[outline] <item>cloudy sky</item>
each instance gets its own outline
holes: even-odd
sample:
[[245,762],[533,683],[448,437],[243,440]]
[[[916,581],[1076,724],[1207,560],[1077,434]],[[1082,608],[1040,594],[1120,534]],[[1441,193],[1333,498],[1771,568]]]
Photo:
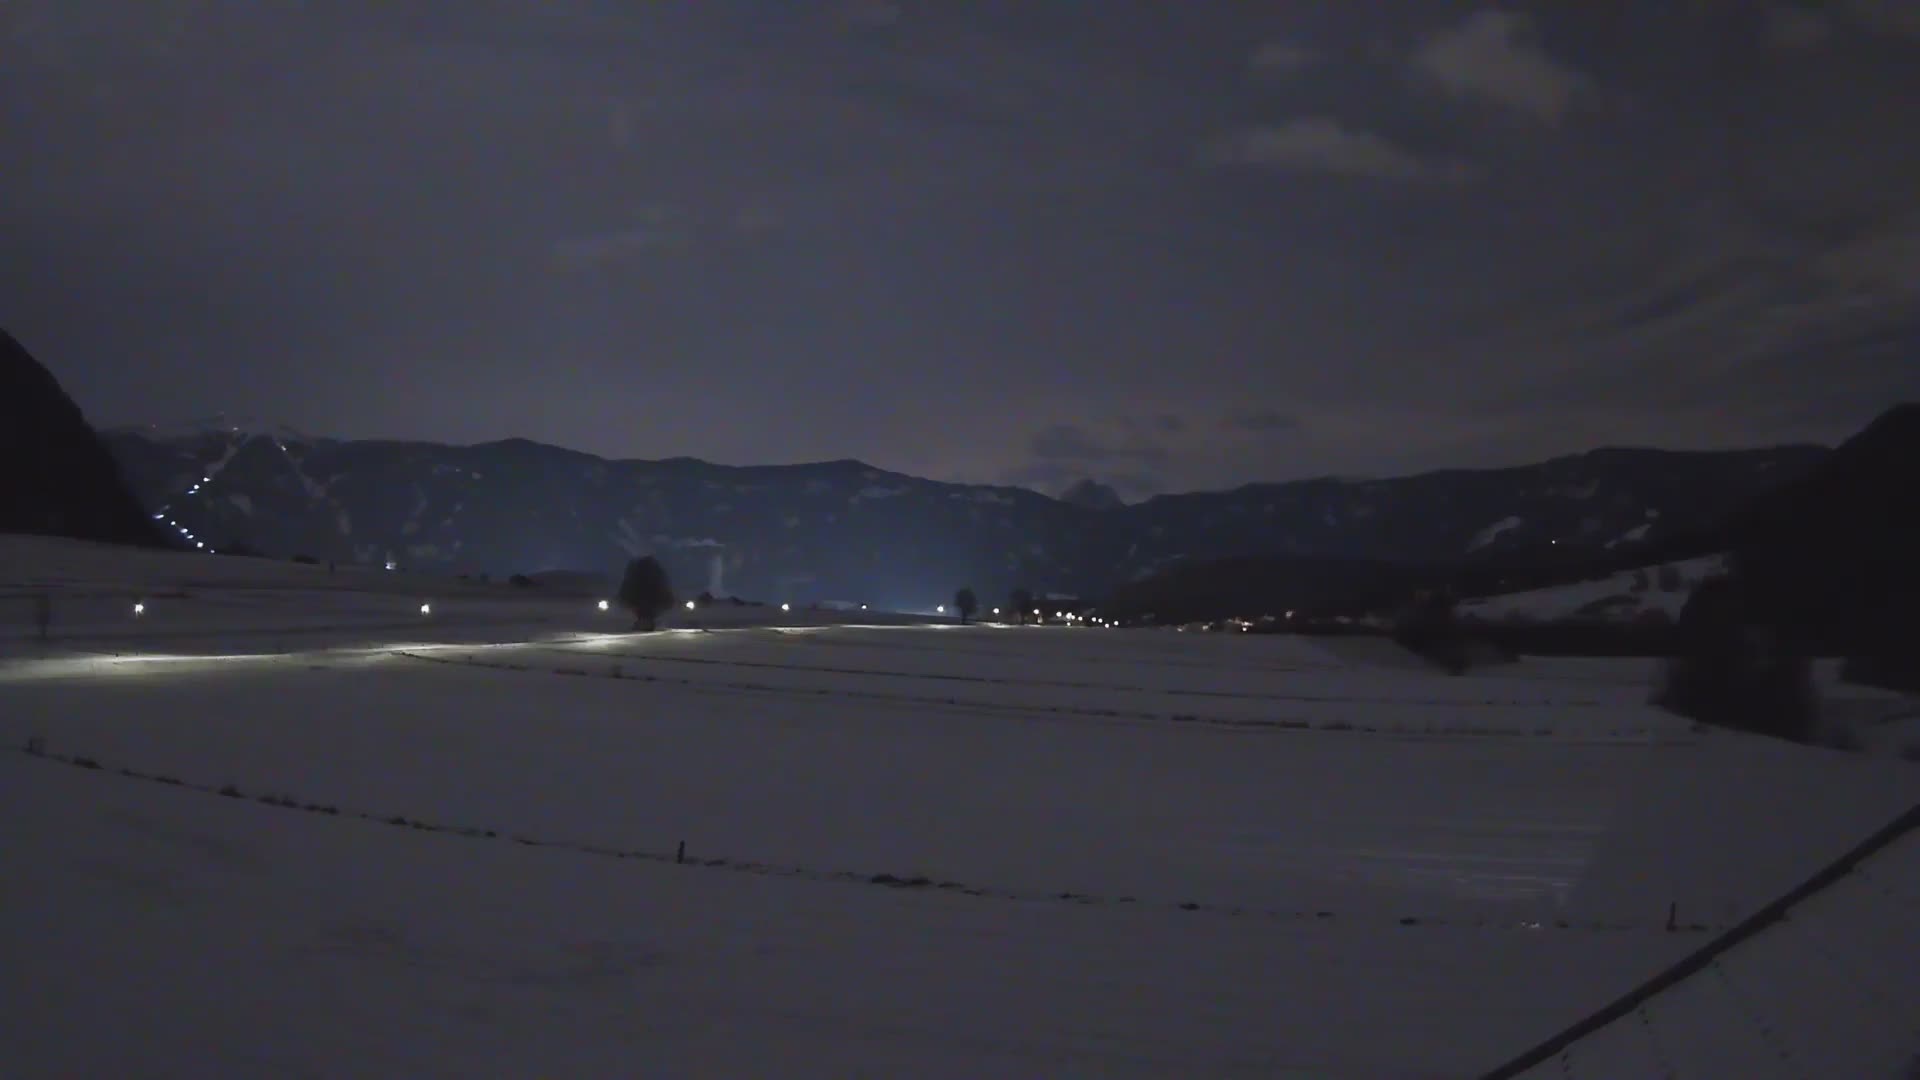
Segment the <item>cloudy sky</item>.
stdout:
[[0,4],[0,321],[48,364],[97,423],[176,422],[224,411],[327,434],[477,441],[516,434],[614,456],[780,462],[849,457],[937,478],[1058,485],[1088,474],[1133,494],[1272,479],[1518,462],[1605,444],[1717,446],[1842,437],[1891,402],[1920,395],[1920,127],[1920,5],[1904,0],[1470,3],[1397,0],[898,0],[891,2],[541,0],[7,0]]

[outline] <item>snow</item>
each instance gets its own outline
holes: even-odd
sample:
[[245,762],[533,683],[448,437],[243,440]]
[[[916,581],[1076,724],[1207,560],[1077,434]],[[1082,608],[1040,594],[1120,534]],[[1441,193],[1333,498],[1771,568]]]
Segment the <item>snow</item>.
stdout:
[[1522,518],[1510,516],[1489,525],[1476,534],[1467,547],[1469,551],[1478,550],[1492,544],[1502,534],[1523,524]]
[[1804,1076],[1905,1077],[1920,1063],[1920,1038],[1909,1024],[1888,1023],[1889,1014],[1911,1016],[1920,1001],[1920,985],[1910,965],[1887,962],[1920,948],[1912,906],[1920,890],[1920,832],[1910,832],[1833,885],[1789,910],[1788,916],[1722,955],[1712,965],[1648,1000],[1628,1018],[1607,1025],[1521,1076],[1531,1078],[1735,1075],[1763,1080]]
[[1642,522],[1605,545],[1609,549],[1624,543],[1636,543],[1644,539],[1652,527],[1652,522]]
[[[1644,706],[1644,664],[1530,660],[1455,679],[1392,663],[1388,650],[1286,637],[940,624],[901,615],[720,606],[676,614],[668,632],[632,635],[588,598],[385,573],[0,538],[0,867],[31,867],[32,889],[0,889],[0,1043],[11,1075],[989,1075],[1442,1077],[1479,1073],[1587,1015],[1777,895],[1920,797],[1920,766],[1706,733]],[[1911,966],[1881,966],[1866,986],[1768,1006],[1806,1073],[1847,1076],[1899,1049],[1914,990]],[[1708,1056],[1744,1047],[1723,1003],[1655,1000],[1664,1040]],[[1893,939],[1858,937],[1876,922],[1841,911],[1817,948],[1858,959],[1901,954]],[[1741,987],[1769,991],[1812,945],[1726,960]],[[51,591],[61,639],[37,646],[5,596]],[[1576,1075],[1651,1075],[1643,1060],[1595,1041]],[[16,752],[32,735],[101,769]],[[1754,829],[1779,804],[1795,807],[1792,829]],[[1669,903],[1703,929],[1664,930]],[[275,795],[338,814],[258,802]],[[1887,887],[1912,898],[1910,868]]]
[[[1659,588],[1659,566],[1617,573],[1598,580],[1463,601],[1458,607],[1459,614],[1494,621],[1522,619],[1543,622],[1597,613],[1609,619],[1630,620],[1653,610],[1677,618],[1693,586],[1724,569],[1724,556],[1716,555],[1664,564],[1673,567],[1681,576],[1682,588],[1670,593]],[[1636,576],[1644,574],[1648,584],[1644,590],[1635,591]]]

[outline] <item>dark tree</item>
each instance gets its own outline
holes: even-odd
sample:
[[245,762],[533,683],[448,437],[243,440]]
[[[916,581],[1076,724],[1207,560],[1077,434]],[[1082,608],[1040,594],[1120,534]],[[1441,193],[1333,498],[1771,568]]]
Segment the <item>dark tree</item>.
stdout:
[[975,593],[970,587],[963,587],[956,592],[954,599],[954,605],[960,616],[961,624],[967,623],[978,609],[978,602]]
[[715,598],[709,591],[703,591],[696,597],[696,605],[702,608],[711,607],[715,602]]
[[659,562],[651,556],[632,559],[628,564],[617,595],[619,604],[634,614],[636,630],[652,630],[656,628],[658,618],[672,606],[674,598],[666,572]]
[[1021,587],[1013,590],[1010,597],[1010,602],[1014,609],[1020,625],[1025,625],[1033,609],[1033,595],[1027,588]]
[[1466,640],[1456,620],[1454,596],[1447,589],[1420,590],[1412,603],[1396,618],[1392,638],[1404,648],[1456,675],[1464,674],[1470,665]]
[[1817,711],[1809,658],[1788,630],[1769,619],[1756,603],[1752,593],[1737,574],[1718,576],[1696,585],[1676,624],[1677,653],[1667,666],[1653,703],[1697,722],[1803,742],[1813,737]]

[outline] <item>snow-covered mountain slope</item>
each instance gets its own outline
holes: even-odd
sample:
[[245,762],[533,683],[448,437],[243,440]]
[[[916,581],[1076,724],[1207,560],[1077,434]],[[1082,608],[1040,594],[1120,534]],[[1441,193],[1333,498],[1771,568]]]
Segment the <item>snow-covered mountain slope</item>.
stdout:
[[1825,453],[1816,447],[1713,454],[1607,450],[1515,469],[1442,472],[1388,481],[1319,480],[1150,499],[1140,504],[1095,510],[1016,488],[947,484],[891,473],[854,462],[731,468],[692,460],[612,461],[520,440],[461,447],[416,443],[311,440],[239,427],[162,435],[121,430],[109,441],[139,492],[173,526],[215,547],[243,544],[271,553],[497,575],[552,568],[607,571],[633,552],[657,552],[677,581],[775,599],[862,596],[888,606],[915,607],[964,583],[993,598],[1018,586],[1090,596],[1181,560],[1250,555],[1351,558],[1430,563],[1464,558],[1491,559],[1557,542],[1564,550],[1611,554],[1706,528],[1743,501],[1804,470]]
[[1629,623],[1649,618],[1677,619],[1694,585],[1725,570],[1725,557],[1717,555],[1654,565],[1612,574],[1598,579],[1561,586],[1465,600],[1457,606],[1461,616],[1495,622],[1550,622],[1575,619],[1602,622]]

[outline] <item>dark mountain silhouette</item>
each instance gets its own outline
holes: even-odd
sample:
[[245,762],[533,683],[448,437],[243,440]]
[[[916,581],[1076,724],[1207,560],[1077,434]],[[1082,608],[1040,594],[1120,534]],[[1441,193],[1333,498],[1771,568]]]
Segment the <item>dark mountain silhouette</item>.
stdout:
[[165,540],[122,479],[117,462],[52,375],[11,335],[0,329],[0,463],[0,532],[43,534],[125,544],[161,546]]
[[880,470],[856,461],[734,468],[695,460],[613,461],[519,439],[465,447],[413,442],[327,440],[244,423],[209,423],[182,429],[129,429],[105,435],[135,488],[150,503],[217,548],[239,542],[267,552],[449,572],[506,574],[560,567],[614,573],[635,555],[655,554],[675,581],[768,600],[849,600],[922,609],[949,600],[954,582],[970,582],[981,596],[1003,596],[1014,587],[1092,597],[1183,563],[1252,557],[1426,565],[1472,562],[1496,568],[1522,556],[1556,566],[1583,558],[1618,557],[1711,527],[1752,496],[1801,474],[1828,453],[1818,446],[1707,453],[1608,449],[1511,469],[1447,471],[1387,480],[1313,480],[1168,496],[1098,511],[1019,488],[942,483]]
[[1920,675],[1920,654],[1910,642],[1920,601],[1920,404],[1908,403],[1887,411],[1802,477],[1754,501],[1729,522],[1729,541],[1749,609],[1824,644],[1829,650],[1880,656],[1898,647]]

